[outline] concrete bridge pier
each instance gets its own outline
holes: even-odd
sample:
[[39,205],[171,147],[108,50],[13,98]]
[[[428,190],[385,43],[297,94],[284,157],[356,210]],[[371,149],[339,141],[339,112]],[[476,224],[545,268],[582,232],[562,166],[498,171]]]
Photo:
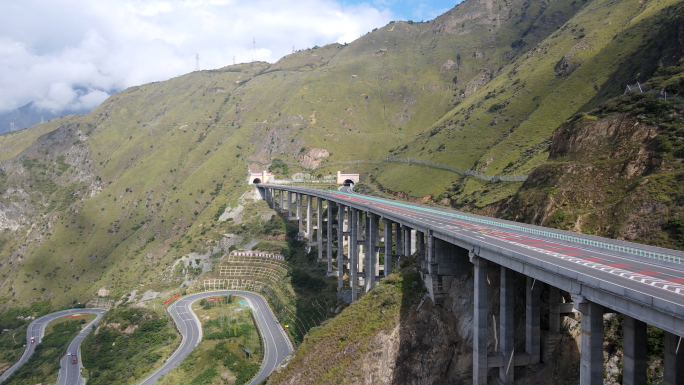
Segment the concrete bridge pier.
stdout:
[[536,280],[528,276],[526,280],[526,352],[530,358],[530,364],[536,364],[540,362],[541,354],[541,316],[540,312],[541,292],[542,282]]
[[319,196],[316,199],[317,202],[316,217],[317,226],[316,231],[316,241],[318,252],[318,261],[320,262],[323,258],[323,228],[322,224],[323,220],[322,213],[323,215],[323,201]]
[[623,385],[631,385],[646,384],[647,380],[647,351],[645,348],[647,345],[647,334],[646,323],[635,319],[624,314],[623,335],[623,368],[622,373]]
[[411,229],[410,242],[410,254],[408,255],[413,255],[417,250],[416,244],[417,240],[417,231],[413,229]]
[[603,306],[586,300],[581,296],[577,296],[573,295],[573,302],[576,307],[581,313],[580,362],[580,385],[603,385],[603,315],[604,311]]
[[333,207],[330,200],[326,201],[327,218],[326,231],[327,243],[326,251],[327,263],[327,276],[330,277],[336,275],[332,268],[333,252],[333,246],[332,248],[333,240],[333,216],[332,218]]
[[364,284],[365,292],[369,292],[375,285],[376,276],[378,275],[378,243],[379,217],[375,214],[368,212],[366,214],[367,221],[366,234],[365,260],[364,264],[365,268],[364,270],[365,274]]
[[279,197],[279,203],[278,208],[281,213],[283,209],[283,193],[284,191],[282,189],[277,191],[279,191],[278,195]]
[[473,321],[473,385],[487,385],[488,364],[487,351],[487,325],[488,321],[487,312],[487,260],[474,255],[472,255],[471,260],[473,264],[474,282],[474,298]]
[[393,236],[392,238],[393,222],[387,219],[388,218],[383,218],[384,230],[384,278],[391,274],[392,270],[392,261],[393,259],[392,254]]
[[664,347],[664,360],[663,385],[681,385],[684,381],[684,342],[682,337],[668,332],[664,332],[665,336]]
[[515,272],[501,265],[500,288],[500,303],[499,322],[500,330],[499,341],[500,350],[503,356],[502,364],[499,368],[499,380],[502,385],[512,385],[514,382],[514,369],[515,365],[514,358],[514,341],[515,323],[514,318],[515,284]]
[[357,209],[351,208],[349,215],[350,220],[351,236],[349,248],[350,269],[349,278],[349,285],[351,289],[352,297],[352,302],[358,301],[358,289],[357,268],[358,264],[357,260],[358,252],[357,240],[359,227],[357,222],[358,222],[359,213]]
[[416,231],[415,233],[416,245],[416,250],[419,251],[424,251],[424,233],[419,231]]
[[342,289],[343,285],[344,265],[344,243],[345,213],[346,209],[344,205],[337,203],[338,210],[337,243],[337,262],[338,284],[338,290]]
[[306,232],[305,237],[308,238],[309,242],[313,241],[312,224],[312,198],[314,198],[310,195],[306,195]]
[[407,257],[411,255],[410,251],[411,245],[410,247],[411,234],[410,227],[409,229],[407,225],[401,224],[402,236],[403,243],[402,250],[401,254]]
[[399,259],[402,254],[403,256],[403,246],[402,235],[403,231],[401,226],[398,222],[394,224],[395,238],[395,247],[394,254],[397,256],[396,261],[393,257],[393,261],[395,261],[397,271],[399,268]]
[[292,203],[293,199],[293,192],[290,191],[289,190],[287,195],[288,197],[288,202],[287,206],[288,212],[288,219],[292,219],[294,214],[293,209]]

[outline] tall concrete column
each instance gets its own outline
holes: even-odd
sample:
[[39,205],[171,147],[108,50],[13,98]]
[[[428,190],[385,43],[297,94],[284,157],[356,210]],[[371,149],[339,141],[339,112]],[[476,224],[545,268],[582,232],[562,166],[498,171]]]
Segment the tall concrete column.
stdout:
[[536,364],[540,362],[541,352],[540,305],[541,287],[543,282],[539,282],[528,276],[526,279],[526,351],[530,356],[531,360],[531,364]]
[[410,256],[411,254],[411,231],[407,226],[403,225],[402,224],[403,235],[403,239],[404,245],[402,254],[405,256]]
[[365,257],[364,242],[366,238],[366,231],[367,227],[366,223],[367,217],[363,211],[357,210],[357,218],[356,222],[358,227],[357,230],[357,270],[358,273],[364,272],[365,264]]
[[338,289],[341,289],[343,287],[344,255],[344,228],[345,212],[345,208],[346,207],[337,202],[338,212],[338,217],[337,240],[337,257],[338,279]]
[[358,229],[358,211],[352,207],[349,214],[351,233],[351,238],[349,248],[350,270],[349,279],[352,295],[352,302],[358,301],[358,291],[357,268],[357,261],[358,249],[357,245]]
[[318,197],[316,199],[317,203],[317,207],[316,212],[317,220],[316,239],[318,251],[318,261],[321,261],[323,258],[323,242],[322,244],[323,237],[322,230],[323,232],[322,219],[323,210],[322,205],[322,199]]
[[488,364],[487,359],[487,261],[481,257],[473,256],[472,260],[474,267],[474,300],[473,323],[473,385],[487,385]]
[[514,354],[514,337],[515,327],[514,323],[515,277],[515,271],[502,266],[501,268],[500,289],[500,343],[500,350],[503,355],[503,366],[499,368],[499,379],[502,384],[507,385],[514,383],[514,364],[513,360]]
[[306,195],[306,236],[310,242],[314,240],[313,236],[312,215],[312,198],[314,198],[310,195]]
[[403,228],[399,223],[395,223],[395,232],[396,236],[395,241],[395,254],[398,255],[403,255],[403,245],[402,236]]
[[413,255],[417,250],[416,245],[417,235],[417,231],[413,229],[411,229],[410,240],[410,255]]
[[416,231],[416,247],[417,251],[423,251],[424,249],[424,233],[419,231]]
[[681,385],[684,381],[684,342],[681,337],[668,332],[664,332],[664,358],[663,385]]
[[332,208],[331,201],[327,199],[327,205],[326,203],[327,211],[327,223],[326,227],[327,247],[326,251],[327,261],[327,273],[329,276],[333,274],[332,265],[332,230],[333,226],[332,213]]
[[279,192],[279,207],[278,207],[280,212],[284,211],[283,210],[283,194],[284,190],[280,189]]
[[287,195],[288,197],[288,219],[292,217],[293,215],[292,205],[293,195],[292,191],[288,191]]
[[378,250],[377,252],[378,241],[379,219],[377,215],[369,212],[366,212],[367,219],[365,261],[365,280],[364,284],[365,288],[365,292],[369,292],[373,287],[375,283],[375,277],[377,276],[378,258]]
[[577,308],[581,313],[580,368],[580,385],[603,385],[603,306],[589,301],[584,300],[584,298],[573,296],[573,302]]
[[426,235],[426,243],[427,243],[425,251],[426,260],[430,263],[436,263],[434,251],[434,238],[432,234],[432,231],[428,229]]
[[384,278],[391,274],[392,268],[392,244],[393,246],[392,229],[393,223],[386,218],[383,218],[384,230]]
[[302,206],[302,194],[298,193],[296,193],[296,215],[298,222],[298,234],[301,234],[303,230]]
[[647,380],[647,348],[647,334],[646,323],[635,319],[624,314],[623,335],[623,367],[622,371],[623,385],[633,385],[646,384]]
[[561,324],[560,311],[560,290],[556,287],[550,285],[549,306],[549,331],[552,333],[559,333]]

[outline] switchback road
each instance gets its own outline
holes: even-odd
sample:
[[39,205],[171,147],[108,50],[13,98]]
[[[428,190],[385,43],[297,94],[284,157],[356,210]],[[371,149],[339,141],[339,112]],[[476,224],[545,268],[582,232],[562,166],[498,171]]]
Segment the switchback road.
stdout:
[[[93,313],[98,314],[96,321],[108,310],[102,309],[69,309],[48,314],[32,321],[29,325],[26,337],[26,349],[18,362],[0,376],[0,384],[4,381],[23,365],[27,362],[30,357],[34,352],[36,347],[41,341],[44,336],[46,326],[52,321],[65,316],[82,313]],[[87,333],[81,332],[70,344],[69,350],[74,341],[80,341],[75,346],[77,349],[82,339],[81,334],[84,338]],[[65,369],[63,364],[59,375]],[[31,344],[31,338],[35,338],[35,342]],[[78,366],[80,366],[80,359]]]
[[200,321],[191,308],[191,304],[200,299],[214,296],[229,295],[239,296],[245,298],[253,311],[262,335],[265,349],[264,358],[259,372],[247,385],[256,385],[268,377],[271,373],[293,349],[281,326],[275,317],[263,296],[252,292],[232,290],[221,290],[194,294],[181,298],[169,306],[168,310],[182,336],[182,341],[180,346],[167,361],[166,363],[139,385],[152,385],[183,361],[202,340],[202,329]]

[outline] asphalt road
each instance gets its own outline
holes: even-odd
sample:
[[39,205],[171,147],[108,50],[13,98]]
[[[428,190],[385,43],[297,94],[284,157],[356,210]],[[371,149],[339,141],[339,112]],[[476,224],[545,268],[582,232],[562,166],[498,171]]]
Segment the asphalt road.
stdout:
[[82,311],[78,313],[83,313],[87,312],[96,314],[96,318],[87,325],[70,343],[66,353],[76,353],[78,360],[76,364],[72,364],[71,357],[66,354],[60,361],[60,369],[58,377],[57,385],[85,385],[85,379],[80,376],[80,370],[83,366],[82,365],[80,347],[81,342],[82,342],[107,311],[102,309],[88,309],[88,311]]
[[145,380],[139,385],[150,385],[155,383],[164,375],[168,373],[185,359],[202,340],[202,328],[199,320],[191,308],[192,303],[203,298],[222,295],[233,295],[245,298],[254,312],[265,346],[265,356],[259,372],[247,385],[255,385],[267,378],[271,373],[293,350],[291,345],[282,328],[272,312],[264,297],[258,294],[250,292],[233,290],[221,290],[194,294],[181,298],[169,306],[168,310],[183,337],[179,347],[163,366]]
[[[313,189],[294,188],[298,192],[310,191],[312,195],[344,203],[366,206],[376,214],[402,218],[459,238],[472,240],[474,245],[489,245],[519,253],[544,263],[554,264],[610,284],[631,289],[675,304],[684,304],[684,265],[651,263],[647,258],[640,260],[633,255],[619,251],[587,245],[569,240],[565,240],[483,223],[481,219],[522,227],[529,227],[551,232],[561,232],[554,229],[531,226],[520,223],[476,216],[451,210],[356,194],[348,187],[341,187],[338,192]],[[628,243],[601,237],[600,242],[622,246]],[[627,246],[631,248],[649,250],[654,249],[647,246],[632,243]],[[679,255],[681,252],[659,249],[663,252]],[[273,188],[282,188],[282,186],[264,185]],[[579,238],[583,234],[573,234]]]
[[[97,321],[108,310],[102,309],[69,309],[45,315],[34,320],[30,323],[27,331],[26,342],[27,349],[26,349],[18,362],[0,376],[0,383],[4,381],[25,363],[26,363],[35,350],[35,348],[42,340],[47,324],[56,319],[62,317],[72,314],[81,313],[98,313]],[[78,347],[83,338],[79,338],[83,333],[83,337],[88,333],[81,332],[73,341],[79,341],[75,347]],[[35,339],[35,343],[31,344],[30,340],[33,336]],[[64,368],[64,364],[60,370],[60,375]],[[77,384],[75,382],[67,384]],[[72,341],[69,348],[71,349]]]

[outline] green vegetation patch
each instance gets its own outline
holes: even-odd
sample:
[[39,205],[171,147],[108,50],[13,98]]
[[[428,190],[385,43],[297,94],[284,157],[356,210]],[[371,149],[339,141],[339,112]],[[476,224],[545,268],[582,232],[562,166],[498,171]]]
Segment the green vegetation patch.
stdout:
[[97,332],[88,336],[82,345],[83,363],[88,372],[88,384],[122,384],[137,383],[160,363],[163,358],[175,350],[177,338],[168,319],[153,312],[142,308],[124,307],[112,310],[103,317],[102,325]]

